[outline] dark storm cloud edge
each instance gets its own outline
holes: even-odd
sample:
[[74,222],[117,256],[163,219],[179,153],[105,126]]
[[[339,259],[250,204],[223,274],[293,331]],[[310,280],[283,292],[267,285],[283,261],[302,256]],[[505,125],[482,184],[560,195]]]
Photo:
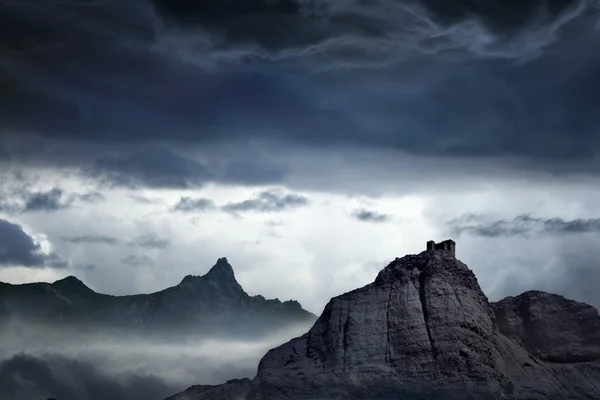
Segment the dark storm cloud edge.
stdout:
[[[104,188],[126,187],[132,189],[137,189],[145,187],[174,189],[197,188],[212,182],[228,184],[264,185],[283,181],[287,170],[285,163],[270,159],[261,152],[241,150],[242,154],[238,154],[239,149],[227,149],[211,154],[203,154],[197,157],[192,154],[186,154],[176,150],[171,146],[163,147],[153,144],[138,143],[133,145],[120,145],[117,153],[109,146],[103,146],[101,150],[94,150],[88,145],[82,147],[85,151],[107,154],[96,158],[90,157],[92,161],[79,159],[71,159],[69,154],[63,154],[66,158],[54,159],[52,163],[67,167],[79,167],[81,176],[85,179],[90,179]],[[53,153],[60,145],[44,142],[48,145],[49,153]],[[26,149],[21,155],[28,154]]]
[[[598,144],[594,105],[600,102],[600,84],[595,77],[600,55],[589,50],[598,38],[596,1],[453,2],[452,8],[442,1],[429,0],[380,3],[367,9],[358,2],[277,2],[255,1],[230,4],[225,8],[218,2],[187,2],[125,3],[106,0],[85,5],[67,1],[42,6],[32,1],[1,3],[1,29],[12,40],[0,42],[0,84],[7,95],[0,99],[0,159],[19,165],[74,167],[83,170],[85,176],[110,186],[182,188],[200,186],[208,181],[257,185],[281,182],[287,174],[286,164],[274,163],[268,154],[246,153],[249,139],[278,143],[279,150],[296,146],[348,149],[393,149],[415,155],[477,160],[487,162],[515,158],[518,168],[538,168],[555,172],[599,171],[593,150]],[[192,155],[179,154],[173,148],[204,148],[218,141],[240,143],[240,147],[199,161]]]
[[27,234],[21,226],[0,218],[0,268],[6,266],[22,266],[32,268],[46,267],[53,268],[66,268],[69,264],[54,253],[44,253],[40,244],[35,241],[34,238]]

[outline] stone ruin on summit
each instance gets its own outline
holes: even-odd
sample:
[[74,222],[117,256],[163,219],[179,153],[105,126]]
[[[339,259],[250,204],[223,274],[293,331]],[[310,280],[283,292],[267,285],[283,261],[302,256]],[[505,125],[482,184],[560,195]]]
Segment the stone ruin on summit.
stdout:
[[435,241],[431,240],[427,242],[427,250],[444,250],[450,252],[450,253],[454,258],[455,256],[455,252],[456,244],[452,239],[448,239],[438,243],[435,243]]

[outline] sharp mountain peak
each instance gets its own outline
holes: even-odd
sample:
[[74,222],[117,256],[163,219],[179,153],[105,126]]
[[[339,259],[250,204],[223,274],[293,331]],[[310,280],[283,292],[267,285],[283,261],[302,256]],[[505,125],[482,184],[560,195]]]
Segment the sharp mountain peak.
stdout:
[[182,280],[181,284],[196,282],[207,279],[221,283],[237,283],[237,282],[233,268],[225,257],[223,257],[218,259],[215,265],[205,274],[200,276],[192,275],[186,275]]
[[235,280],[235,276],[233,268],[225,257],[223,257],[218,259],[215,265],[211,268],[207,274],[209,276],[214,276],[222,278],[231,278]]

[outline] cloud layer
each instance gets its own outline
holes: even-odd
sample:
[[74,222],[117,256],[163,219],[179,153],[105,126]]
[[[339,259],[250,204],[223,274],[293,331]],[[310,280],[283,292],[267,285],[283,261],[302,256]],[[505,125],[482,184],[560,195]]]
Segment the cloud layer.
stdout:
[[254,376],[258,362],[267,350],[286,341],[305,330],[307,326],[297,326],[257,340],[223,340],[212,338],[188,338],[184,344],[170,341],[150,341],[137,338],[113,337],[106,332],[97,332],[98,337],[70,335],[66,340],[58,335],[51,339],[52,334],[45,335],[33,327],[11,325],[3,327],[3,339],[0,348],[0,399],[23,400],[55,398],[61,400],[96,400],[102,399],[161,400],[185,389],[193,384],[217,384],[230,379]]
[[[594,78],[600,57],[590,50],[599,38],[597,1],[583,0],[500,2],[496,0],[447,2],[431,0],[380,1],[367,5],[359,1],[299,0],[216,2],[141,0],[125,3],[108,0],[83,3],[70,0],[41,5],[32,1],[1,3],[2,27],[12,39],[1,43],[0,84],[10,96],[1,104],[0,159],[16,165],[67,167],[109,187],[194,188],[213,182],[256,185],[289,183],[288,175],[309,167],[309,155],[321,147],[343,154],[394,151],[400,154],[475,163],[479,165],[560,174],[579,172],[598,174],[596,119],[592,117],[600,88]],[[293,165],[280,156],[291,148],[304,155],[302,163]],[[325,165],[320,174],[331,174],[332,165]]]
[[4,377],[0,385],[0,397],[8,399],[21,400],[29,400],[33,398],[52,398],[70,400],[98,400],[111,398],[116,399],[146,400],[151,399],[159,400],[175,393],[178,388],[168,384],[159,377],[151,375],[133,373],[115,376],[108,373],[88,362],[73,360],[57,354],[46,354],[42,356],[35,356],[24,354],[19,354],[0,362],[0,374]]

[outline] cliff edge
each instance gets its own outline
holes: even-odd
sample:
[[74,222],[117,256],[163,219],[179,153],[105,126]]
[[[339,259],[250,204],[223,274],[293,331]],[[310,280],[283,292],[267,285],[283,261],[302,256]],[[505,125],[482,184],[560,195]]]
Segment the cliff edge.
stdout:
[[299,399],[532,399],[568,398],[573,399],[600,399],[600,317],[593,307],[541,292],[531,292],[495,303],[489,303],[471,270],[447,251],[434,249],[396,259],[380,272],[372,284],[331,299],[311,329],[305,334],[269,351],[260,362],[256,377],[231,391],[225,389],[232,385],[173,396],[169,400],[217,400],[229,398],[252,400]]

